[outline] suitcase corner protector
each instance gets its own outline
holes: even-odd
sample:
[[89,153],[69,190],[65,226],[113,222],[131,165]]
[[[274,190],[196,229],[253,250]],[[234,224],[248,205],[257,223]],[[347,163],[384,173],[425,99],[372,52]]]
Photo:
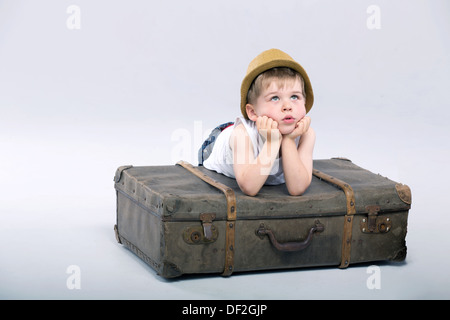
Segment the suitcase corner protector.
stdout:
[[398,196],[403,202],[409,205],[411,205],[412,201],[412,195],[410,187],[407,185],[399,183],[398,182],[395,186]]
[[115,175],[113,179],[115,183],[118,183],[120,181],[122,173],[125,170],[133,167],[133,165],[125,165],[123,166],[119,166],[121,167],[117,168]]
[[119,231],[118,233],[118,228],[117,224],[114,225],[114,229],[115,237],[116,239],[119,244],[122,244],[122,242],[120,238]]
[[183,273],[179,267],[175,264],[171,262],[167,261],[164,261],[161,266],[159,271],[158,274],[164,278],[173,278],[181,276]]

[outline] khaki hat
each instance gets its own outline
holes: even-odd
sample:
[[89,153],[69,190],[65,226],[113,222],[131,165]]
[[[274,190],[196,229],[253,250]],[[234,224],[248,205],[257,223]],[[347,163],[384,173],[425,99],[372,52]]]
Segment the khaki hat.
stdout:
[[308,75],[301,65],[296,62],[292,57],[280,50],[276,49],[269,49],[271,50],[264,51],[251,61],[248,67],[246,75],[241,86],[241,111],[245,119],[248,119],[246,108],[248,91],[255,78],[260,74],[270,69],[277,67],[288,67],[298,72],[303,77],[305,89],[306,99],[305,103],[306,113],[308,113],[312,107],[314,99],[313,91],[311,85]]

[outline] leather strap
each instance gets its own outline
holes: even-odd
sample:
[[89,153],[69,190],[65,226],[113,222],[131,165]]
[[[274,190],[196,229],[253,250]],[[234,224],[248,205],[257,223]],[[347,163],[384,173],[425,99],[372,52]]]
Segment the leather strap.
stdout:
[[225,195],[227,203],[227,211],[226,234],[225,262],[224,272],[221,274],[224,276],[228,276],[232,274],[234,266],[234,256],[235,232],[236,210],[236,198],[233,189],[215,180],[194,167],[189,163],[184,161],[180,161],[176,164],[181,166],[202,180],[216,188],[222,191]]
[[346,202],[347,212],[345,216],[344,226],[343,233],[342,241],[341,258],[341,263],[339,268],[345,268],[349,266],[350,262],[352,237],[353,217],[356,212],[355,199],[353,190],[349,184],[343,181],[332,176],[315,169],[313,169],[313,175],[320,179],[325,181],[341,189],[344,193],[346,197]]

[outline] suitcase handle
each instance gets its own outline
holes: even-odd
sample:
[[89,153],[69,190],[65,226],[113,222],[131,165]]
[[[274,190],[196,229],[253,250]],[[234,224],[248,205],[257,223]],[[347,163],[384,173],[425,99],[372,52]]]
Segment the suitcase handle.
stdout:
[[269,238],[271,243],[277,250],[282,251],[286,251],[290,252],[302,250],[309,246],[312,241],[313,235],[316,232],[323,232],[325,228],[323,224],[316,220],[314,225],[309,231],[307,238],[303,241],[293,242],[289,242],[281,243],[277,241],[273,232],[269,229],[267,229],[262,223],[255,233],[260,237],[264,237],[266,234]]

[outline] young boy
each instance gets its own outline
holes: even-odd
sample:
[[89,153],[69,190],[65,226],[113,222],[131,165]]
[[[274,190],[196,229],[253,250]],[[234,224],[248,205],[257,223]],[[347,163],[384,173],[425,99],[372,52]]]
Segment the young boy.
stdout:
[[230,177],[235,178],[241,190],[249,196],[255,196],[264,184],[271,185],[286,183],[289,194],[294,195],[302,195],[311,183],[312,175],[312,157],[315,140],[315,134],[310,125],[311,119],[306,115],[312,107],[313,101],[313,93],[308,76],[302,67],[287,54],[277,49],[272,49],[263,52],[250,63],[245,77],[241,86],[241,116],[237,118],[233,126],[226,127],[216,138],[211,154],[203,163],[205,168],[216,171]]

